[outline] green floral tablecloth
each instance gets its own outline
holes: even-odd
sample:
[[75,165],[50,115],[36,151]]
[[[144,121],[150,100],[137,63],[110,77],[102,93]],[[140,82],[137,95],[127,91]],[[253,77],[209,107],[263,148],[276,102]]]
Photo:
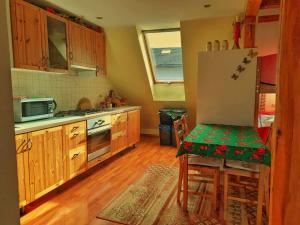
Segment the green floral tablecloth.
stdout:
[[271,152],[264,144],[259,135],[257,130],[253,127],[231,126],[226,125],[198,124],[186,138],[178,150],[177,156],[180,156],[184,154],[192,154],[220,158],[244,161],[246,162],[261,163],[270,166],[271,162]]

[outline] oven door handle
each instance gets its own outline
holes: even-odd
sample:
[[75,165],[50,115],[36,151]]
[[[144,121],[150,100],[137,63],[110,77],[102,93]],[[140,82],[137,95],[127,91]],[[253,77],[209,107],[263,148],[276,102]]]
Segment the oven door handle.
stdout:
[[88,132],[88,136],[100,133],[104,131],[110,130],[111,129],[111,125],[103,127],[101,127],[89,130],[88,130],[87,134]]

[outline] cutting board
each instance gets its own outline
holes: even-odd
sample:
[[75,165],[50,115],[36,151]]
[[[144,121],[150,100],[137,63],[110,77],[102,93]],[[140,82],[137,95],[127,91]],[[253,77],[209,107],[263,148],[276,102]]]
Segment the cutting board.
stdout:
[[77,109],[82,110],[89,110],[93,108],[92,105],[91,101],[87,98],[85,97],[83,98],[81,98],[78,103],[77,105]]

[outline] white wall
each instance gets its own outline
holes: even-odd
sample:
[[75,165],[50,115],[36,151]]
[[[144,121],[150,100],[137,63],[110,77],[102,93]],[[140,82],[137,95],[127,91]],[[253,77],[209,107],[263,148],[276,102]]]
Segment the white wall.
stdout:
[[12,94],[10,68],[10,52],[9,47],[8,24],[7,18],[9,18],[8,13],[8,7],[9,5],[8,0],[0,1],[0,12],[1,16],[0,25],[0,47],[1,51],[0,70],[0,113],[1,117],[0,136],[0,153],[1,151],[0,163],[0,225],[14,225],[19,224],[19,213],[17,192],[18,194],[17,185],[16,158],[14,138],[13,121],[12,98]]
[[[279,21],[274,21],[276,22],[257,23],[256,26],[256,35],[255,39],[256,45],[258,49],[259,56],[264,56],[278,53],[279,46],[280,30],[280,25]],[[259,15],[259,16],[270,15],[275,15],[280,13],[280,11],[276,9],[266,9],[264,10],[260,10]]]

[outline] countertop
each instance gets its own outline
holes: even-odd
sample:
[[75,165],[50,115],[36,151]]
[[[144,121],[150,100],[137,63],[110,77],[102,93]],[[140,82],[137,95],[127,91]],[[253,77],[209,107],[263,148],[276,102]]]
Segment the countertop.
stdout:
[[125,112],[136,110],[142,108],[139,106],[123,106],[125,107],[120,107],[112,109],[108,111],[105,111],[93,114],[82,116],[74,116],[64,117],[58,118],[60,117],[55,117],[48,119],[41,120],[29,122],[19,123],[15,123],[15,134],[21,134],[30,132],[49,128],[63,125],[78,122],[87,120],[93,118],[105,115],[111,115],[120,113]]

